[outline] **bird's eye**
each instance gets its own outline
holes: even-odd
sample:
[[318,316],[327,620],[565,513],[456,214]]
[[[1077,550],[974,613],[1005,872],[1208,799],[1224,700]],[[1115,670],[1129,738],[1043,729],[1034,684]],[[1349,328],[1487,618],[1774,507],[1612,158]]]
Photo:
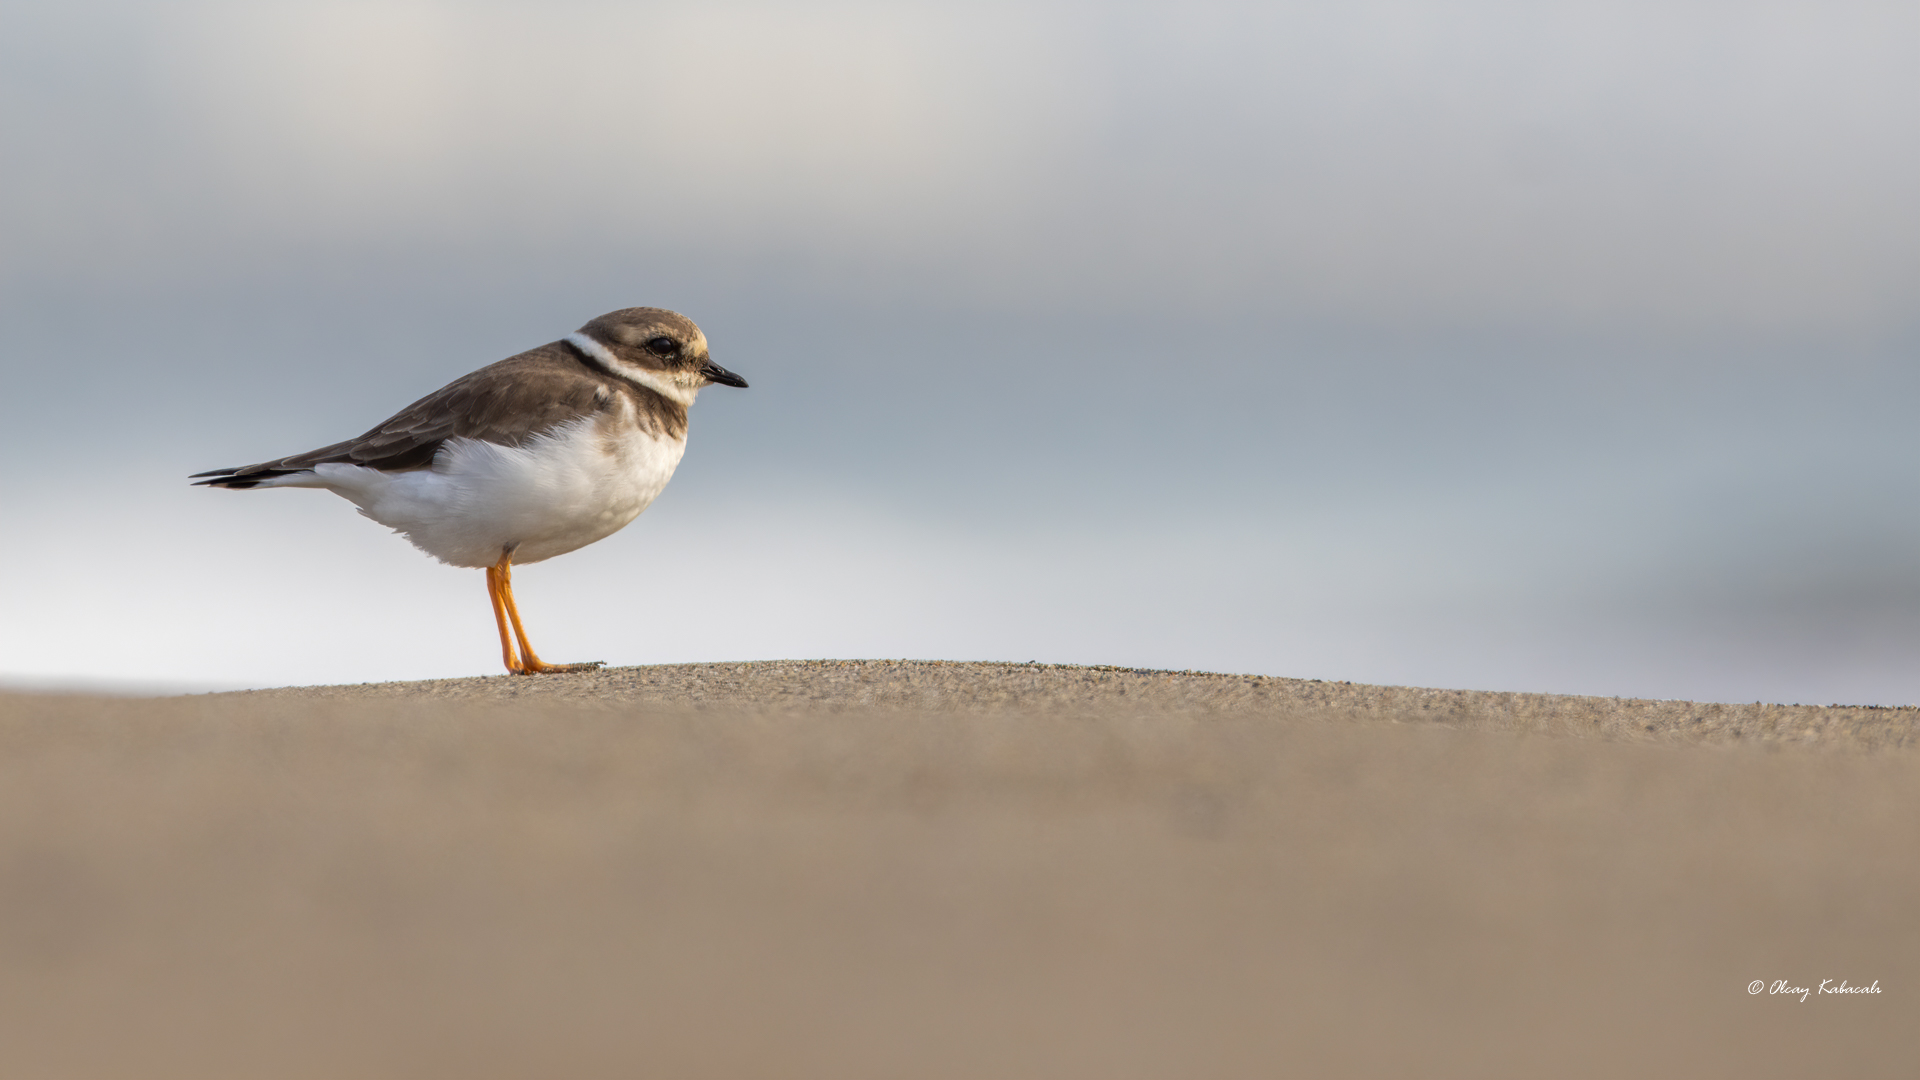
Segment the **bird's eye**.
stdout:
[[678,344],[672,338],[664,336],[657,336],[648,340],[645,344],[647,349],[657,356],[666,357],[674,355],[678,349]]

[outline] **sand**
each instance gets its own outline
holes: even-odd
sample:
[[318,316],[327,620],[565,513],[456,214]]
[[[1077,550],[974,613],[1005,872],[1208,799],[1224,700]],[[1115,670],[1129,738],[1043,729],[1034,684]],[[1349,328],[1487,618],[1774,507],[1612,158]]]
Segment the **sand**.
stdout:
[[[591,675],[309,688],[148,700],[0,693],[0,1077],[703,1077],[1916,1075],[1914,1000],[1920,984],[1920,712],[1910,709],[1695,704],[1447,691],[1105,668],[890,662],[795,662],[616,669]],[[1822,995],[1822,980],[1879,991]]]

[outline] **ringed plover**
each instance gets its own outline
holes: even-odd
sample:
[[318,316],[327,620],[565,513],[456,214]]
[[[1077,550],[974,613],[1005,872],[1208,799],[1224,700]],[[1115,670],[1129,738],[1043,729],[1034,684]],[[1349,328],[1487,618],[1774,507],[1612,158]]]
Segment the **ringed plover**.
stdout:
[[602,663],[550,664],[537,657],[522,626],[511,588],[511,566],[550,559],[605,538],[634,520],[663,490],[684,453],[689,407],[707,384],[746,387],[746,380],[713,362],[703,333],[692,321],[672,311],[638,306],[601,315],[567,337],[470,373],[404,409],[357,438],[279,460],[194,474],[200,486],[231,488],[303,487],[330,490],[356,504],[362,514],[406,536],[416,547],[450,565],[484,568],[506,669],[519,674],[592,670]]

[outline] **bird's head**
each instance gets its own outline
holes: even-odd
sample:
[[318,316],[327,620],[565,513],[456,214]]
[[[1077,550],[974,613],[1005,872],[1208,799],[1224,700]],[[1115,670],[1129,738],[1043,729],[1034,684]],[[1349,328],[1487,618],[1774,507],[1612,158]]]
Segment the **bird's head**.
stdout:
[[746,380],[712,361],[704,334],[689,318],[665,309],[638,307],[618,310],[592,319],[568,340],[619,375],[646,386],[685,406],[691,403],[700,388],[714,384],[746,388]]

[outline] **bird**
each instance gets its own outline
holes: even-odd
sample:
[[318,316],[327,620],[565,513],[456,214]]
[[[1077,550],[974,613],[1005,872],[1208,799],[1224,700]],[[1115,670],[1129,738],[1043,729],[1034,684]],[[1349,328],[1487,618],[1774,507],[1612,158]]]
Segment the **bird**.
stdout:
[[291,487],[329,490],[357,505],[360,513],[406,537],[416,547],[446,564],[484,570],[506,669],[520,675],[592,671],[605,662],[558,664],[541,661],[529,641],[513,596],[510,569],[565,554],[612,535],[635,519],[663,490],[684,454],[689,409],[700,389],[715,384],[745,389],[746,380],[712,361],[706,337],[691,319],[666,309],[634,306],[601,315],[565,337],[476,370],[413,403],[357,438],[268,462],[191,474],[196,486],[232,489]]

